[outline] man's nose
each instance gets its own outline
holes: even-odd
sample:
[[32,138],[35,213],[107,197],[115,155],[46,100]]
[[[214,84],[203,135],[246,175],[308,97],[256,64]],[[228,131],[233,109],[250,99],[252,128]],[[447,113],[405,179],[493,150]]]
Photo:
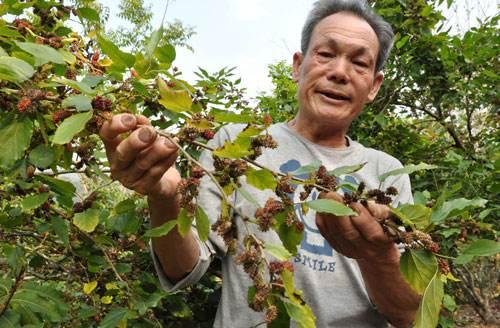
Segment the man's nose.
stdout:
[[331,80],[340,83],[344,84],[348,82],[349,78],[349,73],[348,75],[349,67],[349,63],[347,59],[343,57],[337,57],[330,61],[328,69],[327,76],[328,80]]

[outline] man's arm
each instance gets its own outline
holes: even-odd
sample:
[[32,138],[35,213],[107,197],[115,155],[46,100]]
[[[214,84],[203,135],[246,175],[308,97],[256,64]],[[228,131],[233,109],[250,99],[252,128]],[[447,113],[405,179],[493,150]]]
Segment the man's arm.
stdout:
[[[334,249],[345,256],[356,259],[358,263],[370,297],[380,313],[384,315],[388,321],[397,327],[407,327],[414,321],[421,297],[414,292],[401,275],[399,265],[400,254],[395,244],[386,234],[376,218],[388,218],[389,210],[386,206],[370,203],[368,209],[358,203],[353,203],[349,205],[360,215],[339,217],[322,213],[316,215],[316,223],[321,233]],[[342,202],[342,197],[335,193],[328,193],[324,197]]]
[[[147,196],[151,215],[151,223],[153,227],[159,226],[168,221],[176,218],[179,212],[177,188],[181,178],[174,165],[177,155],[177,149],[175,145],[154,131],[146,117],[127,114],[119,114],[104,123],[100,131],[100,136],[104,143],[113,178],[117,180],[125,187]],[[189,273],[197,263],[200,254],[200,250],[196,240],[191,232],[184,239],[178,234],[177,229],[173,229],[168,235],[153,239],[153,248],[168,279],[172,282],[176,282]],[[126,133],[131,133],[125,138],[121,137]]]

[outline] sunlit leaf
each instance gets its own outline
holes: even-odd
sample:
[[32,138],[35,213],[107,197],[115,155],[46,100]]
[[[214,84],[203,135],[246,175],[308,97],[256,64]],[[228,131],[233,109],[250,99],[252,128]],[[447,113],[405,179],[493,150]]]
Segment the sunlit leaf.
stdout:
[[196,227],[199,236],[202,241],[207,241],[210,230],[210,221],[207,214],[206,215],[205,211],[199,206],[196,207],[195,216]]
[[213,114],[214,119],[219,122],[234,123],[250,123],[253,119],[251,115],[247,113],[237,113],[232,111],[226,110],[212,109],[210,113],[212,116]]
[[159,226],[151,229],[147,230],[144,235],[146,237],[150,237],[150,238],[163,236],[167,234],[176,226],[177,222],[176,220],[170,220]]
[[425,289],[433,277],[437,269],[437,262],[434,255],[430,252],[423,250],[407,250],[402,255],[400,261],[400,269],[403,276],[409,284],[417,293],[421,294]]
[[64,108],[75,108],[79,111],[88,111],[92,109],[91,98],[85,95],[71,95],[66,98],[63,101],[61,105]]
[[83,288],[82,288],[84,293],[88,295],[96,288],[98,283],[96,282],[98,281],[94,280],[88,283],[84,283]]
[[226,141],[223,147],[217,149],[212,153],[216,156],[224,158],[238,159],[249,155],[252,153],[248,148],[248,144],[245,143]]
[[50,193],[41,193],[39,194],[31,195],[26,197],[22,200],[21,204],[24,210],[27,211],[32,210],[37,208],[43,204],[48,200],[49,194]]
[[362,169],[367,163],[368,162],[363,162],[365,163],[357,164],[358,165],[345,166],[339,167],[335,169],[328,172],[329,175],[332,175],[337,177],[340,176],[348,174],[354,173]]
[[65,61],[63,55],[53,48],[49,46],[45,45],[38,44],[30,42],[21,42],[15,41],[15,44],[24,51],[32,55],[35,59],[35,66],[39,66],[50,62],[58,64],[65,64]]
[[167,64],[168,66],[175,60],[176,56],[176,52],[175,47],[169,44],[165,44],[165,45],[156,48],[154,52],[155,57],[163,64]]
[[187,212],[184,208],[182,208],[177,218],[177,222],[178,230],[181,236],[185,237],[191,228],[194,217]]
[[4,80],[14,82],[23,82],[32,77],[35,72],[36,72],[30,64],[23,60],[17,58],[6,56],[0,56],[0,80]]
[[55,144],[65,144],[71,141],[75,135],[79,133],[85,128],[86,124],[92,117],[93,111],[86,112],[75,114],[66,119],[60,124],[55,133],[54,137],[52,141]]
[[124,69],[128,67],[132,67],[135,62],[135,56],[131,54],[122,51],[112,42],[103,37],[102,35],[98,35],[97,38],[99,45],[104,53],[113,61],[113,65],[120,69]]
[[316,199],[306,203],[309,207],[319,213],[327,213],[332,214],[336,216],[355,216],[359,215],[353,210],[349,207],[337,201],[330,199]]
[[181,90],[175,90],[168,87],[164,80],[158,77],[157,83],[160,94],[160,99],[157,101],[167,109],[177,113],[184,112],[191,112],[192,100],[190,95],[188,91],[183,89]]
[[21,119],[15,119],[13,115],[9,115],[0,120],[0,167],[9,167],[16,161],[24,156],[24,153],[30,143],[32,135],[33,122],[29,118],[25,117]]
[[431,216],[431,222],[435,223],[439,223],[458,212],[468,209],[482,207],[484,207],[488,201],[484,199],[480,198],[470,199],[460,198],[445,202],[440,206],[434,209]]
[[288,173],[293,176],[298,176],[308,174],[310,174],[318,170],[322,163],[318,160],[316,160],[311,163],[303,166],[302,166],[295,170],[291,172]]
[[277,184],[276,179],[273,174],[269,171],[264,169],[256,170],[252,168],[248,168],[246,173],[247,183],[261,190],[269,189],[274,190]]
[[480,239],[473,242],[466,248],[460,254],[455,261],[456,264],[465,264],[471,261],[474,257],[487,256],[493,256],[500,253],[500,243],[494,240]]
[[395,209],[391,210],[396,214],[397,217],[401,219],[404,225],[409,226],[415,227],[419,230],[425,230],[430,223],[430,217],[433,210],[421,204],[404,204]]
[[281,261],[286,261],[290,259],[292,255],[288,250],[281,245],[274,244],[270,243],[266,243],[265,246],[266,251],[271,255],[277,259]]
[[436,270],[429,283],[426,287],[423,293],[423,297],[419,306],[414,324],[414,328],[423,328],[436,327],[439,319],[439,315],[441,308],[442,301],[444,293],[444,285],[442,281],[439,277],[439,272]]
[[81,230],[85,232],[90,233],[94,231],[97,226],[99,222],[99,214],[100,214],[99,210],[90,208],[80,213],[76,213],[73,218],[73,223]]
[[76,10],[78,15],[88,20],[96,22],[99,22],[100,20],[99,14],[95,9],[87,7],[81,7]]

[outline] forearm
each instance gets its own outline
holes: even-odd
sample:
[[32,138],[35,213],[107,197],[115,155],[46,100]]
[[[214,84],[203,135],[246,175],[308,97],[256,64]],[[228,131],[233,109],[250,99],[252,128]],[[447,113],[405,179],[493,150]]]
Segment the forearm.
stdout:
[[[185,237],[181,236],[175,227],[168,234],[161,237],[153,238],[152,243],[154,251],[162,267],[165,274],[170,281],[174,283],[180,280],[185,276],[190,273],[197,263],[200,255],[200,251],[199,246],[191,230]],[[166,200],[165,199],[159,200],[149,197],[148,201],[150,212],[152,227],[156,227],[161,225],[170,220],[176,219],[179,212],[178,198]]]
[[377,259],[376,261],[364,260],[357,260],[370,297],[380,313],[384,315],[395,327],[409,327],[414,320],[420,301],[420,296],[412,290],[406,282],[401,274],[399,266],[399,252],[395,246],[387,258],[383,260]]

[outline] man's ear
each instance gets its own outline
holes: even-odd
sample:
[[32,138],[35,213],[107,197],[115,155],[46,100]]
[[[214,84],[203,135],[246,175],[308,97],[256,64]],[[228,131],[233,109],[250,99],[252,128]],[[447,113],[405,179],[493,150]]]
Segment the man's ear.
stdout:
[[381,86],[384,79],[384,74],[380,71],[375,74],[375,76],[374,81],[372,87],[369,94],[368,93],[367,100],[368,102],[372,102],[375,98],[379,91]]
[[299,81],[300,73],[300,69],[302,62],[302,54],[299,52],[295,52],[293,56],[293,72],[292,76],[294,81],[297,82]]

